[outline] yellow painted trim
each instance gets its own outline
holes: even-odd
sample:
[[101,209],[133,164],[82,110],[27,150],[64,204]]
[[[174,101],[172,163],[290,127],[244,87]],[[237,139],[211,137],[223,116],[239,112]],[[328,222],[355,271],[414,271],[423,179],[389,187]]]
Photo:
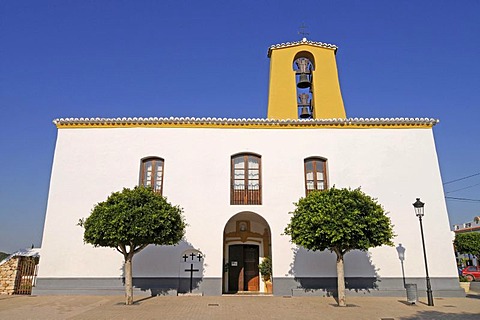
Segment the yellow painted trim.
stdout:
[[332,124],[300,123],[296,124],[280,123],[224,123],[220,124],[210,123],[188,123],[184,124],[180,123],[134,123],[130,124],[114,123],[107,123],[99,124],[95,123],[87,124],[67,124],[57,123],[56,126],[59,129],[77,129],[100,128],[203,128],[226,129],[317,129],[321,128],[330,129],[409,129],[413,128],[422,129],[432,128],[435,124],[413,124],[409,123],[401,124],[370,124],[366,123],[360,124]]

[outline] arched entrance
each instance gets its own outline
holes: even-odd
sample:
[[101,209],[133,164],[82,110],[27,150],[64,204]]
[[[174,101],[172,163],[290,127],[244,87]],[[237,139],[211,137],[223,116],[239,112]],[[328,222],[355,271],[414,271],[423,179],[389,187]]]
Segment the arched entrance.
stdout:
[[262,259],[267,257],[271,259],[271,234],[269,225],[264,218],[257,214],[252,212],[242,212],[232,216],[226,224],[224,229],[223,252],[224,257],[223,261],[224,265],[223,280],[223,293],[263,292],[266,293],[267,289],[264,283],[262,283],[258,266]]

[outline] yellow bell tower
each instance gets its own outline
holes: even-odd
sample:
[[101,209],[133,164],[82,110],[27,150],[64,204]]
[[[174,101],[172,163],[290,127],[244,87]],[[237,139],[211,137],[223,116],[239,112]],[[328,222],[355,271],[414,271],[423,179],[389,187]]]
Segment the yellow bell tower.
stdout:
[[268,105],[268,111],[267,118],[272,119],[306,119],[311,118],[315,119],[346,118],[339,82],[335,56],[337,46],[318,42],[309,41],[304,37],[301,41],[280,44],[271,46],[268,51],[268,56],[271,60]]

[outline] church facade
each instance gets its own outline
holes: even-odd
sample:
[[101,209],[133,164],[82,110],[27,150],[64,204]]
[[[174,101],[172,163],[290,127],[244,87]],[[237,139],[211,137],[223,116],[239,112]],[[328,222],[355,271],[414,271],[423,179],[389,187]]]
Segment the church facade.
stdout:
[[[37,282],[34,294],[62,293],[109,294],[123,293],[123,257],[112,248],[96,248],[83,242],[83,229],[77,226],[78,220],[87,216],[95,204],[104,200],[113,192],[137,185],[149,186],[183,209],[188,225],[185,238],[178,246],[149,246],[133,258],[134,285],[137,291],[149,294],[178,294],[190,291],[207,295],[246,293],[269,293],[270,289],[262,280],[258,265],[265,257],[272,260],[272,286],[274,295],[324,295],[336,290],[335,255],[328,252],[311,252],[293,245],[283,231],[288,223],[296,201],[313,190],[322,190],[333,186],[357,188],[376,198],[389,214],[394,226],[395,247],[383,246],[364,252],[351,252],[345,255],[345,277],[350,294],[404,295],[404,283],[417,283],[420,294],[425,286],[425,273],[420,231],[412,204],[418,196],[425,204],[424,230],[432,287],[435,295],[456,296],[463,294],[459,286],[450,230],[433,133],[437,119],[382,118],[378,119],[347,118],[341,95],[335,58],[337,46],[304,40],[272,46],[267,53],[271,61],[268,112],[266,119],[173,118],[134,118],[56,119],[58,133],[53,164]],[[399,250],[404,250],[405,260],[399,261]]]

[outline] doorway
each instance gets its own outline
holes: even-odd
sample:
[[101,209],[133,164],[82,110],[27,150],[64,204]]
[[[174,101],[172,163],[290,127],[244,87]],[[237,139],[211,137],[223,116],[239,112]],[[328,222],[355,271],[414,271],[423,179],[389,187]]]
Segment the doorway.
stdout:
[[258,267],[259,259],[259,245],[230,245],[229,248],[228,284],[229,292],[250,291],[259,291],[259,271]]
[[272,259],[271,250],[271,235],[270,228],[266,220],[261,216],[252,212],[240,212],[231,217],[227,222],[224,229],[223,240],[223,262],[222,293],[241,293],[246,292],[267,293],[266,282],[260,281],[259,262],[266,258]]

